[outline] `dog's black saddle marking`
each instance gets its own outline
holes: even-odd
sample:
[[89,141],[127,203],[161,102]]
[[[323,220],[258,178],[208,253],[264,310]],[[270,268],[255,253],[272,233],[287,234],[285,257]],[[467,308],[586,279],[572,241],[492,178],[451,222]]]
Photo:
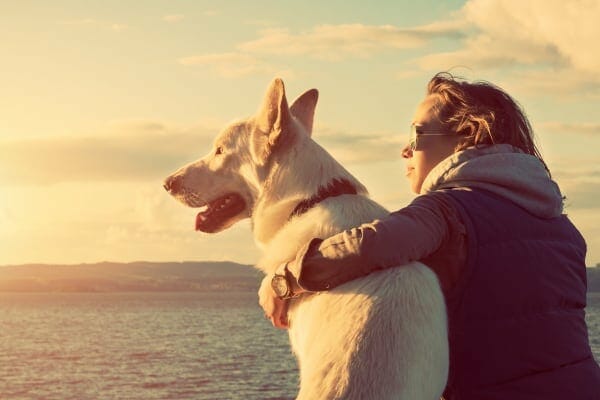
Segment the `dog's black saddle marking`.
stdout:
[[320,187],[316,195],[299,203],[293,210],[288,219],[289,220],[306,212],[320,202],[328,198],[348,194],[357,195],[357,190],[347,179],[335,179],[326,186]]

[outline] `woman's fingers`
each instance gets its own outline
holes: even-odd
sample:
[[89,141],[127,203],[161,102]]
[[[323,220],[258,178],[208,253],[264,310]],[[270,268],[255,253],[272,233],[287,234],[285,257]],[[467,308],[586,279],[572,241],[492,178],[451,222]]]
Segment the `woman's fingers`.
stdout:
[[281,329],[285,329],[289,328],[289,325],[287,316],[289,300],[282,300],[275,294],[270,285],[270,281],[269,277],[265,277],[259,290],[259,305],[263,308],[266,318],[270,320],[273,326]]
[[287,316],[288,308],[288,304],[289,300],[282,300],[276,297],[275,303],[276,301],[275,310],[271,319],[272,324],[276,327],[280,329],[288,329],[289,325]]

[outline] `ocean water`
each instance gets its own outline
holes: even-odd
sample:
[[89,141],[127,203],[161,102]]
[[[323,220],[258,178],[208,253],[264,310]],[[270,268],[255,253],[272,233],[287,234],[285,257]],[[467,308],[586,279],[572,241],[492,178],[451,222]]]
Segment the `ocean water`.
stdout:
[[[12,294],[0,293],[0,399],[261,399],[293,399],[297,393],[298,371],[289,347],[286,333],[275,329],[263,318],[255,293],[43,293]],[[587,321],[590,332],[590,340],[596,359],[600,361],[600,292],[588,295]]]
[[290,399],[295,397],[298,372],[289,348],[287,334],[273,328],[263,316],[255,293],[138,293],[0,294],[0,399],[128,399]]

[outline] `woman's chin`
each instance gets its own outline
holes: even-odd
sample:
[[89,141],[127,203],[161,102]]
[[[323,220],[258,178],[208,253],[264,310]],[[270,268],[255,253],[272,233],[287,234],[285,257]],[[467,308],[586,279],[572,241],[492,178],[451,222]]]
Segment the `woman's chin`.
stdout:
[[420,190],[422,186],[422,182],[415,178],[414,171],[412,173],[408,174],[409,184],[411,192],[415,194],[420,194]]

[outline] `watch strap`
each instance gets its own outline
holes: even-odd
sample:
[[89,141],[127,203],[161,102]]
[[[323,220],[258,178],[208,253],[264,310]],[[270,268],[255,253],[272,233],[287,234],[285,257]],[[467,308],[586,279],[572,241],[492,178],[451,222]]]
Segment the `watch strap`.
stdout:
[[287,290],[285,294],[281,295],[277,294],[280,299],[286,299],[295,298],[301,296],[293,291],[294,287],[293,283],[295,279],[287,267],[287,262],[280,265],[276,271],[273,278],[279,277],[283,278],[286,284]]

